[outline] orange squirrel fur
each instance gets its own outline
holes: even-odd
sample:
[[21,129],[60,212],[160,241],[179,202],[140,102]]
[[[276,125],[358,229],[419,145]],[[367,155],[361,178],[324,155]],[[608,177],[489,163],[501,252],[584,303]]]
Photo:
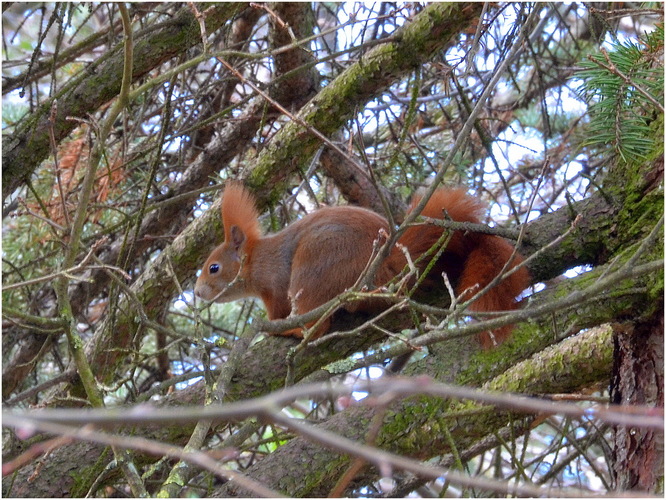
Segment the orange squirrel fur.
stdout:
[[[222,213],[225,241],[211,252],[195,285],[195,294],[203,299],[227,302],[246,297],[260,297],[265,304],[269,320],[284,318],[290,315],[294,303],[296,314],[303,314],[323,304],[355,284],[372,255],[373,243],[382,231],[390,231],[386,219],[378,214],[364,208],[348,206],[324,207],[309,214],[277,233],[262,236],[254,197],[239,183],[229,183],[225,190],[222,203]],[[446,272],[461,300],[467,300],[497,277],[514,252],[513,246],[500,237],[478,233],[455,231],[423,286],[431,286],[433,280],[442,280],[441,273]],[[436,190],[422,212],[423,216],[442,219],[446,216],[454,221],[480,223],[485,206],[480,200],[469,195],[461,188]],[[468,309],[480,312],[513,310],[519,307],[515,299],[529,284],[529,273],[523,267],[501,281],[473,302]],[[413,261],[431,248],[442,235],[443,229],[430,223],[407,228],[397,242],[408,250]],[[406,262],[404,253],[395,246],[377,271],[375,282],[383,286],[404,269]],[[510,325],[481,335],[480,339],[485,348],[504,341],[513,330]],[[363,310],[374,311],[377,304],[355,302],[344,306],[349,311]],[[303,329],[296,328],[278,334],[303,337]],[[328,317],[318,329],[317,336],[325,333],[331,325]],[[524,259],[516,252],[507,270],[519,264]],[[409,210],[414,208],[420,199],[415,199]]]

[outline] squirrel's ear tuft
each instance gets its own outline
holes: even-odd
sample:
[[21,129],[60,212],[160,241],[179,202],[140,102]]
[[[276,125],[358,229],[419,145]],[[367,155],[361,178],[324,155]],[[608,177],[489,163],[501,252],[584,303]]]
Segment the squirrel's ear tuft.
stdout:
[[259,215],[257,210],[254,196],[239,182],[230,182],[225,189],[223,196],[221,208],[225,235],[225,241],[231,241],[233,237],[231,233],[231,228],[237,226],[242,231],[245,239],[249,242],[255,241],[261,237],[261,232],[258,220]]

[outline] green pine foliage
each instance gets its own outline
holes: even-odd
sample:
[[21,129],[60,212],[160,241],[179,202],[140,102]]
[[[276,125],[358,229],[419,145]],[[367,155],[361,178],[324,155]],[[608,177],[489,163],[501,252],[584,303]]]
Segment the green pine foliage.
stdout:
[[589,56],[587,61],[581,62],[582,70],[578,75],[584,79],[582,95],[590,105],[589,112],[590,116],[589,133],[588,137],[583,145],[594,147],[611,147],[614,153],[620,156],[627,164],[643,160],[648,156],[653,146],[652,133],[650,126],[659,113],[663,115],[664,70],[663,61],[663,51],[664,29],[662,24],[653,32],[647,35],[638,43],[631,42],[617,43],[611,51],[604,51],[600,54]]

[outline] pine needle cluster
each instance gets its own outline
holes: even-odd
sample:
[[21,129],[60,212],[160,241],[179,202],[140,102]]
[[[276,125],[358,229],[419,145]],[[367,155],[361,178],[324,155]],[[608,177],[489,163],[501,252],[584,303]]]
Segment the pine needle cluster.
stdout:
[[629,163],[644,160],[652,149],[654,133],[651,129],[651,124],[660,116],[663,125],[663,115],[664,67],[663,63],[664,39],[664,28],[662,24],[651,33],[647,34],[637,43],[629,41],[616,43],[609,52],[602,48],[601,54],[588,56],[588,60],[581,63],[582,69],[578,75],[584,79],[582,94],[589,104],[590,121],[588,138],[583,145],[595,147],[612,147],[613,152]]

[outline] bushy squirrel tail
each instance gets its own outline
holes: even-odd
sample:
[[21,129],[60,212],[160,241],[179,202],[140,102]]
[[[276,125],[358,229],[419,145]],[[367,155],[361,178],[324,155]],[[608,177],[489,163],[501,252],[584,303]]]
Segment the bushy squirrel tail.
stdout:
[[[456,293],[462,301],[468,300],[486,287],[503,272],[505,273],[523,262],[522,256],[515,251],[513,246],[501,237],[486,235],[477,235],[475,247],[471,249],[456,287]],[[523,266],[508,276],[502,275],[500,280],[488,290],[475,299],[469,306],[469,310],[475,312],[491,312],[516,310],[519,306],[516,297],[530,285],[530,277],[527,269]],[[503,342],[511,335],[514,325],[506,325],[491,331],[483,332],[479,337],[481,343],[484,348],[488,348]]]
[[[509,242],[497,236],[458,230],[453,232],[444,252],[432,270],[430,280],[442,280],[441,274],[445,272],[455,287],[455,292],[461,301],[468,300],[492,282],[502,273],[512,269],[524,260]],[[448,219],[459,222],[480,223],[485,211],[484,202],[467,194],[464,188],[442,189],[435,191],[421,213],[422,216],[438,219]],[[468,309],[473,312],[485,312],[508,311],[518,308],[516,297],[530,285],[530,275],[524,266],[499,281],[491,288],[475,299]],[[398,242],[407,248],[413,261],[428,251],[441,237],[444,230],[436,225],[428,224],[415,226],[406,230]],[[487,348],[504,341],[511,333],[514,325],[508,325],[489,332],[484,332],[479,337],[482,345]],[[391,268],[397,272],[406,262],[400,250],[394,249],[389,259]],[[411,203],[411,212],[421,200],[418,196]]]

